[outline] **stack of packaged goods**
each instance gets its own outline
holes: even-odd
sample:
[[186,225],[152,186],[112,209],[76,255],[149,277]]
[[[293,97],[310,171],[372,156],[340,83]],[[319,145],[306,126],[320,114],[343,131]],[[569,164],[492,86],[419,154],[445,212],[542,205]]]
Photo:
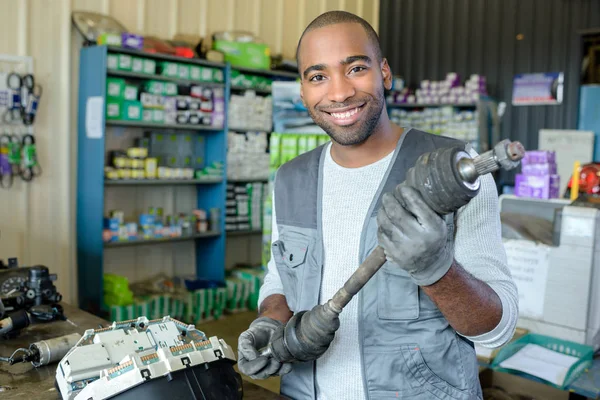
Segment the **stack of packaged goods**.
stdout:
[[[224,83],[223,71],[217,68],[166,61],[159,61],[123,54],[108,54],[108,70],[116,70],[156,76],[158,79],[150,79],[141,84],[114,77],[107,78],[107,94],[106,115],[109,120],[140,121],[161,124],[203,125],[220,129],[224,124],[224,88],[214,88],[210,83]],[[191,81],[188,85],[159,79],[160,76]]]
[[554,151],[527,151],[525,156],[521,161],[521,173],[516,175],[515,184],[515,195],[521,197],[539,198],[544,199],[558,198],[560,189],[560,177],[557,173],[556,155]]
[[263,131],[270,132],[272,129],[272,98],[269,96],[263,97],[257,96],[255,92],[247,91],[242,95],[231,95],[230,100],[228,114],[229,128],[238,131]]
[[253,75],[245,74],[237,70],[233,69],[231,72],[231,84],[232,88],[237,89],[252,89],[266,91],[270,91],[272,84],[272,79],[265,77],[257,75]]
[[[221,318],[224,314],[228,300],[226,287],[220,286],[213,282],[204,283],[208,287],[188,289],[188,285],[182,282],[198,282],[194,279],[179,278],[171,279],[161,274],[141,282],[129,284],[126,278],[110,274],[105,274],[105,302],[110,308],[111,319],[118,321],[133,319],[141,316],[145,316],[150,319],[157,319],[167,315],[191,324]],[[116,289],[129,295],[128,299],[122,300],[114,294]],[[118,286],[111,282],[119,282]]]
[[207,165],[205,159],[205,139],[203,135],[196,133],[168,133],[161,132],[146,132],[145,137],[135,139],[135,147],[124,150],[115,150],[108,153],[107,167],[105,167],[105,176],[106,180],[131,179],[175,179],[179,180],[186,179],[210,180],[223,179],[224,173],[224,166],[222,162],[213,162]]
[[162,274],[150,278],[140,282],[130,284],[125,277],[112,274],[104,274],[104,300],[110,310],[110,318],[114,321],[120,321],[132,319],[142,316],[152,319],[161,318],[168,315],[187,323],[193,324],[222,318],[227,313],[234,313],[250,310],[257,310],[258,294],[264,279],[264,272],[262,268],[245,267],[236,269],[227,277],[224,285],[216,282],[200,280],[193,277],[177,277],[172,279]]
[[265,183],[261,182],[249,182],[247,183],[229,183],[227,186],[226,211],[226,218],[225,225],[227,231],[253,231],[262,230],[262,210],[264,190]]
[[195,323],[217,319],[220,319],[224,314],[226,308],[227,296],[227,289],[224,287],[208,287],[187,292],[187,295],[184,307],[185,313],[184,320],[189,323]]
[[478,150],[479,136],[479,125],[478,116],[475,111],[461,110],[451,106],[446,107],[426,108],[422,110],[414,111],[409,111],[405,109],[390,109],[390,119],[395,123],[403,127],[411,127],[432,133],[452,137],[465,142],[470,142],[476,150]]
[[238,268],[233,271],[233,276],[241,280],[246,282],[248,293],[248,297],[247,308],[250,310],[258,310],[258,303],[259,291],[264,281],[265,272],[263,268],[254,268],[248,267],[246,268]]
[[227,300],[226,311],[230,313],[235,313],[249,310],[248,309],[248,302],[251,292],[252,284],[249,280],[245,280],[235,276],[226,279],[227,291]]
[[219,216],[220,210],[217,208],[210,209],[208,213],[202,209],[195,209],[190,214],[182,213],[164,216],[162,207],[150,207],[147,213],[138,216],[138,222],[126,222],[124,212],[120,210],[113,210],[109,212],[109,216],[104,218],[103,241],[108,242],[158,239],[162,238],[177,237],[196,234],[196,233],[215,232],[219,231]]
[[[276,171],[280,166],[296,157],[321,145],[328,143],[330,139],[326,134],[294,134],[272,133],[270,137],[270,147],[269,180],[272,182]],[[265,190],[263,193],[263,240],[262,265],[266,266],[270,258],[271,252],[271,230],[272,204],[272,192],[270,186],[265,186]]]
[[458,74],[452,72],[447,74],[446,79],[442,81],[436,81],[424,80],[420,82],[419,88],[414,91],[404,87],[400,90],[391,92],[387,97],[388,104],[417,104],[421,105],[436,104],[456,104],[456,105],[476,103],[480,98],[480,96],[487,96],[486,81],[486,77],[480,75],[474,74],[461,86]]
[[[125,150],[118,150],[109,152],[108,157],[108,161],[105,168],[105,178],[109,180],[128,179],[134,179],[138,180],[147,179],[156,179],[158,171],[157,159],[148,155],[148,148],[144,147],[132,147]],[[182,171],[180,175],[184,176],[188,175],[187,171]]]
[[231,131],[228,134],[227,175],[228,179],[249,181],[254,180],[265,180],[268,178],[269,163],[269,155],[267,151],[268,145],[268,137],[266,132],[252,132],[240,133]]

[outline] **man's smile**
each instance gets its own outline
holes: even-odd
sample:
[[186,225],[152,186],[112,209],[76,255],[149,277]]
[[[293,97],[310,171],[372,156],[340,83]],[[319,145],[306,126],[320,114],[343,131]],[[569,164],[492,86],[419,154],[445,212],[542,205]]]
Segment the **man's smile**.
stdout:
[[322,110],[328,120],[339,126],[346,126],[354,124],[362,116],[362,112],[364,109],[365,103],[358,106],[353,106],[335,109],[328,111]]

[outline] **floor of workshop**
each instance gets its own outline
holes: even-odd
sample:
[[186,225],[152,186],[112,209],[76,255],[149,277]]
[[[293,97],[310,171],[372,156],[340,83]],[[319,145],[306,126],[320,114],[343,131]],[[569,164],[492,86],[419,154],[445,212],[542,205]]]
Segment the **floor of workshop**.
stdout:
[[[256,312],[253,311],[249,312],[244,312],[226,315],[220,320],[201,323],[195,326],[202,331],[208,336],[216,336],[224,340],[227,344],[233,348],[237,358],[237,350],[238,338],[241,333],[247,329],[250,324],[256,317]],[[251,382],[268,390],[278,393],[280,388],[280,378],[271,378],[264,380],[253,380],[246,376],[242,375],[243,379]],[[237,372],[237,364],[236,369]]]

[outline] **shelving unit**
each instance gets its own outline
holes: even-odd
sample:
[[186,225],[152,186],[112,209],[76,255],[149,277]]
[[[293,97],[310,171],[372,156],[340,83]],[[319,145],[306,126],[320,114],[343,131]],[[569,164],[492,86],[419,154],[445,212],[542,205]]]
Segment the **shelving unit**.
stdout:
[[151,79],[158,79],[162,81],[166,81],[173,82],[183,85],[187,85],[200,84],[204,86],[211,87],[225,87],[225,84],[216,82],[201,82],[193,80],[189,80],[173,77],[155,75],[155,74],[136,73],[132,72],[109,69],[107,71],[108,76],[125,78],[130,79],[140,79],[144,80]]
[[173,237],[146,239],[141,238],[136,240],[119,241],[109,242],[105,243],[105,247],[120,247],[137,246],[161,243],[165,243],[186,241],[204,238],[210,238],[219,237],[221,234],[219,230],[214,232],[207,232],[197,233],[189,235],[185,235]]
[[[109,181],[104,179],[105,156],[111,140],[123,141],[126,133],[132,132],[140,136],[146,128],[155,131],[164,130],[170,132],[198,132],[204,137],[205,149],[205,161],[207,165],[217,161],[226,164],[227,133],[227,111],[229,96],[230,66],[196,59],[188,59],[107,46],[96,46],[81,49],[80,61],[78,127],[77,226],[77,248],[79,303],[80,308],[98,314],[106,311],[103,298],[103,277],[106,252],[118,248],[154,245],[167,246],[171,243],[191,241],[194,245],[192,250],[196,275],[200,278],[222,282],[225,278],[225,224],[226,166],[223,178],[215,179],[175,180],[170,179]],[[181,85],[197,84],[201,86],[220,87],[224,88],[225,116],[224,125],[218,128],[205,126],[153,123],[138,121],[107,120],[105,111],[107,78],[114,76],[133,80],[152,79],[176,82]],[[195,207],[206,210],[220,208],[219,228],[214,231],[181,236],[150,239],[142,239],[120,242],[103,242],[103,218],[107,213],[107,190],[125,191],[111,196],[118,201],[133,201],[126,196],[134,196],[127,186],[138,187],[142,190],[156,190],[184,192],[195,197]],[[128,54],[133,56],[220,69],[224,77],[224,83],[211,83],[147,74],[108,70],[107,59],[110,53]],[[161,189],[157,186],[174,186],[178,187]]]
[[231,68],[243,73],[250,75],[258,75],[270,77],[274,77],[285,78],[288,80],[295,80],[299,78],[298,74],[294,72],[281,71],[273,70],[265,70],[235,66]]
[[389,103],[388,106],[390,108],[404,108],[411,109],[420,108],[443,107],[469,108],[476,108],[478,103],[466,103],[460,104],[454,103],[432,104],[419,104],[397,103]]
[[[495,101],[489,97],[482,95],[477,103],[425,104],[387,103],[388,113],[393,121],[397,120],[393,113],[403,109],[407,112],[437,108],[450,107],[457,110],[464,111],[470,111],[474,113],[477,120],[477,130],[476,137],[457,137],[457,139],[469,142],[473,145],[476,151],[483,152],[489,150],[490,143],[495,143],[499,141],[500,131],[499,119],[496,111],[497,105]],[[442,133],[451,137],[448,133]],[[423,130],[431,131],[429,128]]]
[[271,94],[271,90],[269,89],[261,89],[249,88],[238,86],[235,86],[231,87],[232,92],[233,91],[253,91],[257,93],[258,94],[270,95]]
[[183,185],[205,185],[221,183],[224,181],[220,178],[212,178],[210,179],[157,179],[153,180],[149,179],[132,180],[134,179],[120,180],[105,180],[104,186],[160,186]]
[[217,132],[221,132],[224,130],[219,128],[215,129],[214,127],[194,126],[188,126],[181,124],[172,124],[154,123],[138,121],[110,120],[106,120],[106,125],[111,126],[130,127],[137,128],[160,129],[168,129],[184,131],[198,131]]

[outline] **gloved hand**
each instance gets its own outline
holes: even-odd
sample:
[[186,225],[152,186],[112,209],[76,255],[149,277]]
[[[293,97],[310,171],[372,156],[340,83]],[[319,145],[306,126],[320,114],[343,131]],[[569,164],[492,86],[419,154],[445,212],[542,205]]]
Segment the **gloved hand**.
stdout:
[[445,275],[452,265],[454,258],[453,235],[449,234],[445,221],[426,204],[421,195],[417,190],[405,184],[397,185],[393,193],[384,194],[382,200],[382,207],[377,215],[379,244],[383,247],[387,259],[398,265],[410,274],[414,281],[420,286],[426,286],[435,283]]
[[260,356],[259,351],[270,343],[274,334],[284,326],[281,322],[267,317],[259,317],[250,324],[249,329],[241,334],[238,341],[238,367],[240,372],[248,376],[253,379],[264,379],[277,375],[281,376],[290,372],[293,366],[288,363],[283,364],[270,357]]

